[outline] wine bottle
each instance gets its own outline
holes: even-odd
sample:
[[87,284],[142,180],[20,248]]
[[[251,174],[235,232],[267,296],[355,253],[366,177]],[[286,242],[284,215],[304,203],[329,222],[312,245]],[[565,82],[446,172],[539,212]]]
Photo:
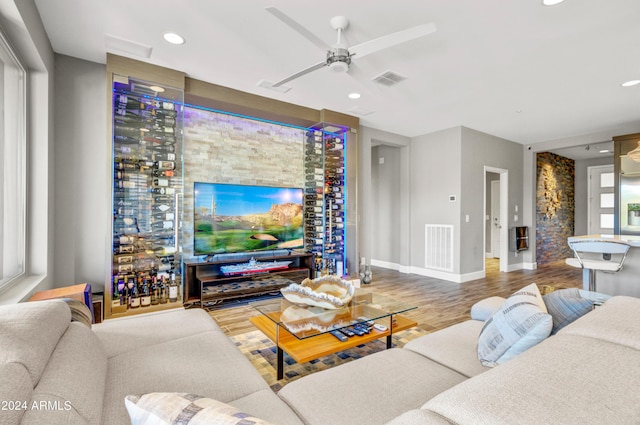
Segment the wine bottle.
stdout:
[[154,168],[157,170],[173,170],[177,167],[174,161],[158,161],[154,164]]
[[[176,160],[176,155],[177,154],[169,152],[171,153],[154,153],[153,155],[154,161],[159,162],[167,162],[171,161],[172,162]],[[172,168],[170,169],[175,169],[175,161],[174,164]],[[158,167],[156,168],[160,169],[164,168]]]
[[122,301],[123,303],[126,307],[128,310],[130,307],[130,289],[128,281],[128,276],[123,277],[123,286],[121,292],[123,294]]
[[175,278],[175,272],[171,272],[171,277],[169,291],[169,301],[172,302],[176,302],[178,298],[178,287]]
[[152,279],[151,292],[151,305],[155,305],[159,304],[159,293],[157,281],[155,276],[154,275]]
[[173,177],[175,173],[173,170],[154,170],[153,172],[154,176],[159,177]]
[[142,294],[140,298],[140,305],[143,307],[147,307],[151,305],[151,297],[149,285],[147,278],[145,276],[145,278],[142,282],[141,286],[142,290]]
[[118,286],[118,280],[117,275],[114,279],[112,299],[112,307],[120,307],[122,301]]
[[130,308],[134,309],[140,307],[140,296],[138,288],[138,286],[134,281],[133,283],[130,292]]
[[166,195],[171,195],[175,194],[175,189],[170,187],[155,187],[151,190],[153,194]]
[[116,99],[114,99],[114,104],[116,109],[125,110],[143,110],[147,108],[147,105],[138,99],[134,97],[121,94],[121,95],[116,96]]
[[164,304],[168,302],[168,297],[167,288],[165,284],[165,280],[164,276],[160,276],[159,287],[159,302],[160,304]]

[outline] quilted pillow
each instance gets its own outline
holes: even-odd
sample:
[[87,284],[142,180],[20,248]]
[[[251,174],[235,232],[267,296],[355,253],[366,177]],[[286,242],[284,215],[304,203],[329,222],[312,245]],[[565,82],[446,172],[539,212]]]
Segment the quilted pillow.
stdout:
[[592,301],[582,297],[577,288],[568,288],[552,292],[542,297],[547,309],[553,320],[553,326],[551,334],[553,335],[561,329],[579,318],[589,312],[593,309],[593,305]]
[[547,338],[551,333],[553,321],[546,308],[536,283],[527,286],[511,295],[501,306],[485,323],[480,333],[478,341],[478,358],[484,366],[491,367],[505,362],[523,352]]
[[132,425],[170,425],[174,424],[189,425],[208,425],[212,424],[227,425],[273,425],[270,423],[250,416],[227,404],[211,399],[187,393],[150,393],[140,396],[134,396],[130,395],[125,397],[125,404],[129,414]]

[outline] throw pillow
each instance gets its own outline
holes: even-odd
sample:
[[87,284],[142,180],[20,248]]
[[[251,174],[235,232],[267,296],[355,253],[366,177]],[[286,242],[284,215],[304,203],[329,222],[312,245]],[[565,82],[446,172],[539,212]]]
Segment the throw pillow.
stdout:
[[548,337],[552,329],[552,317],[548,314],[536,283],[527,286],[511,295],[501,306],[485,323],[480,333],[478,341],[478,358],[484,366],[492,367],[507,361],[542,341]]
[[549,314],[552,316],[553,322],[552,335],[556,334],[559,330],[571,323],[592,310],[593,306],[592,301],[582,297],[577,288],[569,288],[556,291],[542,297]]
[[175,424],[192,425],[218,424],[223,425],[271,425],[273,424],[248,415],[229,405],[219,401],[187,393],[151,393],[140,396],[134,396],[130,395],[125,397],[125,404],[129,414],[132,425],[171,425]]

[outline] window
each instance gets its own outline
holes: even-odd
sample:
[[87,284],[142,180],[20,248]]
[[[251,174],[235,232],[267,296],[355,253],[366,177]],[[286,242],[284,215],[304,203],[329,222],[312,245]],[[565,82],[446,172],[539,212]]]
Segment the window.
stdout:
[[25,228],[26,206],[26,72],[1,30],[0,33],[0,290],[25,273],[25,250],[26,232]]

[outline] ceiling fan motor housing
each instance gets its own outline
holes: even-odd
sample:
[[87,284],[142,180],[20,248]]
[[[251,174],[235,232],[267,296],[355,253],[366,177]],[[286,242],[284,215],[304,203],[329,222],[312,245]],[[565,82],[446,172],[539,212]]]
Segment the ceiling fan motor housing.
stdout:
[[351,61],[351,56],[347,49],[338,47],[331,50],[327,52],[327,65],[332,71],[337,72],[346,72],[349,68]]

